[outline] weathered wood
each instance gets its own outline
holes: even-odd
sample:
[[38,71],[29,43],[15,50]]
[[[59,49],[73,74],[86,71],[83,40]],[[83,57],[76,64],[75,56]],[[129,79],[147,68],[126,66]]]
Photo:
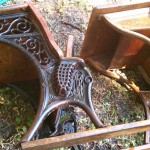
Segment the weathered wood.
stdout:
[[[150,61],[149,63],[145,61],[144,60],[145,67],[147,70],[147,74],[146,72],[142,66],[137,66],[138,69],[147,83],[150,85],[150,76],[149,78],[150,74],[150,67],[148,70],[149,65],[147,64],[150,64]],[[148,77],[148,75],[149,75],[149,76]]]
[[123,5],[118,4],[114,5],[108,5],[110,6],[106,5],[102,6],[103,7],[99,6],[95,8],[97,13],[105,14],[108,13],[118,12],[123,11],[136,9],[148,7],[150,6],[150,1],[148,0],[146,1],[137,3],[137,2],[123,4]]
[[[150,56],[148,50],[149,52],[150,46],[150,28],[146,29],[143,25],[143,29],[137,29],[137,28],[133,31],[128,30],[130,29],[124,29],[121,24],[119,26],[116,22],[112,21],[112,18],[110,19],[107,18],[107,16],[103,16],[100,18],[105,21],[108,26],[118,32],[121,36],[119,41],[115,50],[115,52],[112,56],[111,65],[110,63],[109,69],[119,68],[128,67],[140,64],[148,57]],[[147,15],[149,14],[144,14]],[[150,18],[149,21],[150,23]],[[128,20],[127,23],[128,25]],[[106,53],[108,53],[107,51]],[[136,24],[135,25],[136,27]]]
[[[144,104],[144,106],[146,113],[145,112],[146,116],[146,119],[149,119],[150,121],[150,108],[149,110],[150,106],[150,91],[140,91],[139,93],[141,97]],[[145,142],[146,144],[149,143],[150,133],[150,131],[146,131],[145,138]]]
[[134,147],[133,148],[121,149],[122,150],[149,150],[150,148],[150,144],[145,144],[145,145]]
[[23,150],[45,150],[57,148],[64,147],[66,147],[78,144],[89,142],[91,142],[108,138],[112,138],[123,135],[127,135],[135,133],[137,133],[150,130],[150,120],[145,120],[143,121],[142,121],[131,123],[124,124],[115,126],[111,126],[103,128],[80,132],[71,134],[65,135],[49,138],[27,142],[21,144]]
[[87,61],[94,67],[95,67],[96,70],[102,74],[108,77],[113,78],[118,82],[124,84],[128,85],[129,86],[135,91],[138,93],[140,92],[140,91],[139,87],[134,84],[135,83],[131,81],[127,79],[126,79],[123,77],[115,73],[105,69],[97,62],[99,61],[94,61],[93,59],[89,58]]
[[69,35],[67,45],[66,53],[66,57],[72,57],[73,55],[73,36],[71,35]]
[[[86,34],[82,47],[80,55],[82,58],[86,59],[90,58],[98,62],[106,69],[112,69],[130,67],[136,65],[142,65],[143,61],[144,61],[150,56],[149,52],[150,44],[150,26],[149,12],[150,2],[146,1],[148,2],[133,4],[129,4],[121,6],[117,6],[101,7],[97,7],[93,9],[92,13]],[[128,15],[130,11],[135,13],[132,15]],[[138,8],[145,8],[137,11]],[[129,27],[131,23],[132,28]],[[121,13],[123,15],[118,15]],[[124,17],[118,17],[123,16]]]
[[[142,64],[142,65],[145,70],[145,71],[148,75],[150,78],[150,57],[148,57]],[[150,49],[148,49],[149,51],[150,54]]]
[[0,8],[0,14],[6,14],[10,13],[19,12],[23,10],[24,11],[26,11],[28,6],[28,4],[26,3],[22,4],[18,4],[11,6],[4,6]]
[[[131,37],[127,36],[121,36],[118,44],[116,48],[115,53],[114,53],[110,64],[109,69],[119,68],[123,68],[130,67],[141,64],[145,61],[148,56],[148,49],[145,45],[144,47],[145,43],[143,41],[136,38]],[[147,34],[150,38],[150,30],[146,30],[144,31],[140,31],[140,33],[147,33]]]
[[38,78],[37,72],[33,64],[22,52],[15,48],[13,48],[13,47],[3,43],[0,43],[0,83],[6,83],[17,82],[21,81],[32,80],[36,78]]
[[54,39],[48,27],[41,14],[36,10],[32,4],[32,3],[27,4],[29,5],[28,10],[31,14],[32,20],[38,27],[43,35],[43,36],[45,39],[46,43],[51,50],[51,51],[54,55],[55,56],[58,58],[59,58],[63,57],[63,53],[58,46],[54,40]]

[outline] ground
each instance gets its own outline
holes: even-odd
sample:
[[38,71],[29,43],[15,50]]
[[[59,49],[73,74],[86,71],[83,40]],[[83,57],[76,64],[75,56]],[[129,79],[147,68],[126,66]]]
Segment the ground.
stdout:
[[[79,56],[79,51],[80,53],[82,43],[84,39],[89,19],[93,7],[97,1],[88,0],[90,1],[82,0],[36,0],[32,1],[34,5],[42,15],[46,21],[50,30],[53,35],[56,42],[62,51],[65,52],[67,41],[69,35],[74,35],[74,44],[75,56]],[[93,103],[96,113],[105,125],[115,125],[130,122],[141,120],[144,120],[144,110],[140,101],[137,95],[130,88],[130,90],[123,87],[117,82],[106,77],[93,70],[89,64],[87,65],[93,77],[92,99]],[[13,88],[7,85],[8,86],[2,86],[0,90],[0,106],[2,106],[0,110],[1,124],[0,136],[1,140],[0,142],[1,148],[8,149],[13,149],[13,145],[20,140],[22,136],[30,125],[34,117],[34,109],[31,104],[27,102],[28,97],[22,94]],[[107,139],[102,141],[98,141],[90,144],[84,144],[84,149],[94,149],[97,145],[101,150],[125,148],[144,144],[143,143],[144,137],[144,133],[133,134],[133,135],[117,137],[116,139]],[[148,85],[144,81],[140,75],[137,69],[134,68],[123,71],[116,70],[120,73],[125,76],[125,74],[144,90]],[[89,119],[81,110],[77,110],[80,115],[79,120],[79,130],[87,130],[96,128],[91,123]],[[12,0],[4,5],[10,5],[18,3],[25,2],[22,0]],[[123,0],[113,1],[110,0],[106,1],[101,1],[101,3],[123,3]],[[9,118],[2,118],[3,115]],[[6,131],[8,131],[8,135],[6,135]],[[25,118],[24,113],[27,113]],[[90,2],[95,2],[93,4]]]

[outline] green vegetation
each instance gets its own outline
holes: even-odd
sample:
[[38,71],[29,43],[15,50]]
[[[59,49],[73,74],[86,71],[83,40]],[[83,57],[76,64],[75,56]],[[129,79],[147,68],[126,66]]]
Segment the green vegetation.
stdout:
[[9,87],[5,86],[0,88],[0,130],[0,146],[1,148],[5,148],[9,145],[13,146],[13,144],[20,141],[22,137],[26,132],[28,128],[29,127],[30,127],[34,118],[34,112],[33,108],[28,100],[22,94],[15,90]]

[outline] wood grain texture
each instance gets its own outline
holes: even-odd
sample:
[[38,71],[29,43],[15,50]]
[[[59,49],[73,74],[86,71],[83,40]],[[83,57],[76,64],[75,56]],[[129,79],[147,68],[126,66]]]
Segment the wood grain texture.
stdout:
[[[82,58],[87,59],[91,58],[93,61],[97,61],[106,69],[112,69],[129,67],[137,65],[141,65],[146,59],[148,57],[150,57],[149,48],[150,50],[150,30],[149,26],[147,29],[144,25],[141,29],[141,23],[145,22],[149,24],[150,21],[148,15],[149,17],[149,13],[148,11],[144,12],[145,18],[146,19],[141,22],[138,19],[138,15],[133,17],[130,21],[131,22],[125,20],[124,18],[120,18],[116,14],[116,18],[109,17],[113,14],[124,11],[128,10],[132,10],[142,8],[146,8],[147,10],[150,6],[150,2],[146,1],[148,2],[141,3],[131,4],[122,5],[124,6],[97,7],[93,9],[84,41],[82,47],[80,55]],[[118,26],[117,24],[114,20],[119,18],[119,21],[123,20],[122,24],[126,23],[129,27],[129,23],[132,23],[132,25],[136,30],[135,29],[132,31],[128,29],[123,28],[120,24]],[[140,29],[137,29],[137,22],[138,23],[140,23],[140,24]],[[111,15],[108,13],[112,13]]]
[[[150,43],[149,45],[144,43],[143,41],[136,38],[135,37],[125,36],[122,35],[120,38],[120,39],[116,48],[115,53],[114,53],[110,64],[109,69],[119,68],[123,68],[130,67],[137,65],[141,65],[150,55],[149,48],[150,50]],[[138,33],[140,33],[145,36],[150,37],[150,30],[139,30]]]
[[22,81],[28,80],[32,80],[36,78],[37,78],[37,73],[35,68],[32,62],[27,59],[27,57],[20,51],[14,48],[3,43],[0,43],[0,83],[6,83]]
[[26,3],[22,4],[18,4],[10,6],[4,6],[0,8],[0,14],[4,14],[13,13],[17,13],[18,12],[19,13],[21,11],[26,11],[28,7],[28,4]]
[[133,122],[135,123],[130,123],[114,126],[107,127],[93,130],[80,132],[76,133],[59,136],[55,137],[38,140],[29,142],[22,143],[22,149],[25,150],[45,150],[57,148],[64,147],[66,147],[78,144],[89,142],[91,142],[108,138],[112,138],[123,135],[127,135],[135,133],[137,133],[150,130],[150,120],[143,120],[145,121]]
[[[139,93],[141,97],[144,104],[144,106],[146,113],[145,112],[146,116],[147,117],[145,118],[150,120],[150,108],[149,110],[150,103],[149,105],[150,101],[150,91],[142,91]],[[146,131],[145,138],[145,143],[148,144],[150,139],[149,140],[150,136],[150,131]]]
[[[150,57],[147,58],[142,64],[142,65],[145,70],[145,71],[148,75],[150,77]],[[149,53],[150,53],[150,49],[148,49],[149,50]],[[150,55],[150,54],[149,54]]]
[[67,43],[66,53],[66,57],[73,57],[73,36],[71,35],[69,35]]
[[[150,2],[148,0],[147,2],[131,4],[126,4],[121,6],[115,5],[100,7],[95,7],[92,12],[88,26],[86,34],[84,41],[82,45],[81,52],[80,56],[84,58],[85,58],[92,55],[91,51],[94,51],[94,45],[96,44],[96,40],[97,42],[99,36],[101,36],[101,32],[100,25],[101,25],[100,16],[104,14],[117,12],[129,10],[135,9],[148,7],[150,6]],[[108,43],[109,43],[107,39],[106,41],[102,41]],[[110,34],[109,34],[105,36],[108,37],[109,37]]]
[[29,7],[28,8],[29,13],[30,11],[30,15],[32,20],[36,25],[39,29],[45,39],[46,42],[50,50],[54,55],[56,57],[59,59],[63,57],[64,56],[63,53],[58,46],[54,40],[54,39],[48,27],[41,14],[36,10],[32,4],[33,3],[28,3]]
[[134,147],[133,148],[121,149],[122,150],[150,150],[150,144],[145,144],[145,145]]

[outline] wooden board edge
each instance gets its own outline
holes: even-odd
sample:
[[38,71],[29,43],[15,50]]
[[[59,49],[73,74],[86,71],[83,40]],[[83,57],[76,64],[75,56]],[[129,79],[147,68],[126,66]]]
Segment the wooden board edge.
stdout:
[[27,142],[21,144],[23,150],[44,150],[58,148],[62,147],[66,147],[74,145],[86,143],[109,138],[112,138],[123,135],[128,135],[130,134],[142,132],[150,130],[150,120],[143,120],[145,121],[140,121],[136,122],[123,124],[121,125],[111,126],[97,129],[75,133],[59,136],[38,140]]

